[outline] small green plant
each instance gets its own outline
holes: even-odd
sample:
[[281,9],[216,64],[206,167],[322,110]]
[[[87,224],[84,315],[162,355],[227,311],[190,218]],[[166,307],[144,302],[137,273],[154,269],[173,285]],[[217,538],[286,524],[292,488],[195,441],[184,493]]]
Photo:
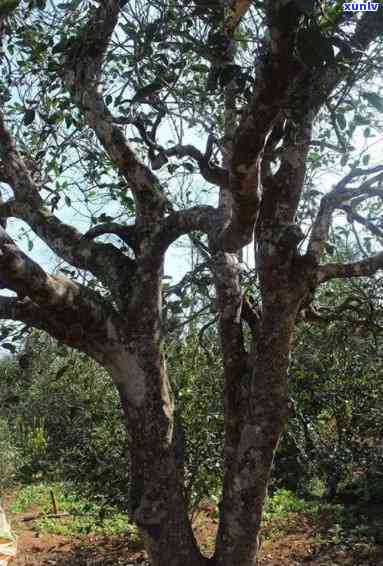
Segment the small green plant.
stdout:
[[[130,523],[127,516],[120,512],[115,507],[106,506],[101,503],[81,497],[72,485],[67,483],[54,483],[50,484],[43,483],[24,487],[19,492],[12,506],[12,513],[23,513],[32,508],[35,512],[38,508],[34,528],[39,532],[46,532],[68,536],[79,536],[94,533],[105,535],[114,535],[124,533],[128,533],[134,537],[138,537],[136,529]],[[51,516],[54,512],[52,501],[52,492],[57,506],[58,517]]]
[[16,426],[18,441],[22,455],[22,459],[21,474],[24,479],[31,479],[40,473],[45,469],[48,443],[48,435],[43,417],[33,417],[31,423],[19,416],[16,420]]
[[265,515],[266,522],[274,517],[284,517],[290,513],[305,512],[312,512],[316,511],[318,507],[318,503],[313,501],[302,499],[292,492],[285,489],[278,489],[273,495],[268,498],[266,506]]
[[30,448],[31,453],[37,458],[45,455],[48,442],[44,422],[44,418],[33,418],[33,424],[24,428],[25,433],[26,437],[26,441]]

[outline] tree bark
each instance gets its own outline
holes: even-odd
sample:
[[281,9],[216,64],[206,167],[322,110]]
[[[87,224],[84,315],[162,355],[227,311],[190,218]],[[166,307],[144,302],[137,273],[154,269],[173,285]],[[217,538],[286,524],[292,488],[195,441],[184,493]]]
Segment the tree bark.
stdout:
[[[220,522],[214,559],[217,566],[257,566],[261,520],[274,454],[288,418],[288,394],[287,377],[292,338],[297,314],[305,289],[303,276],[299,281],[287,276],[292,263],[285,263],[274,256],[272,261],[263,261],[265,272],[261,277],[262,311],[256,331],[254,352],[246,353],[242,336],[241,319],[242,296],[239,278],[238,261],[234,254],[217,254],[214,264],[215,283],[220,313],[220,332],[224,362],[225,384],[225,470],[223,491],[220,509]],[[283,271],[276,280],[274,272],[276,268]]]
[[183,471],[178,463],[172,399],[163,358],[157,347],[146,338],[136,336],[134,351],[129,351],[129,347],[123,348],[109,369],[119,391],[122,406],[125,414],[130,444],[131,476],[130,503],[131,517],[140,529],[152,566],[202,566],[207,563],[200,553],[191,528],[184,491],[183,478]]
[[[131,489],[130,500],[132,517],[142,532],[152,566],[201,566],[209,564],[216,566],[255,566],[257,562],[261,519],[274,453],[288,417],[287,372],[293,331],[301,294],[290,288],[272,288],[265,291],[262,316],[255,351],[249,354],[245,350],[241,323],[242,294],[239,278],[239,263],[236,254],[217,252],[213,267],[220,312],[220,331],[224,357],[225,385],[225,474],[215,556],[210,560],[202,556],[195,541],[188,515],[183,480],[183,471],[177,456],[173,403],[162,352],[162,345],[154,322],[143,318],[131,320],[133,329],[110,359],[109,369],[118,388],[126,417],[131,449]],[[146,298],[146,312],[143,304],[138,310],[142,313],[149,312]]]
[[266,314],[263,324],[262,333],[257,345],[256,364],[252,370],[246,372],[241,368],[230,368],[234,373],[228,379],[242,382],[240,397],[235,402],[228,400],[227,404],[232,410],[228,417],[235,432],[227,436],[224,487],[222,500],[219,533],[217,541],[216,558],[217,566],[256,566],[259,547],[259,534],[263,509],[275,451],[287,421],[288,413],[287,373],[289,362],[290,344],[294,326],[295,312],[280,304],[274,307],[272,312]]

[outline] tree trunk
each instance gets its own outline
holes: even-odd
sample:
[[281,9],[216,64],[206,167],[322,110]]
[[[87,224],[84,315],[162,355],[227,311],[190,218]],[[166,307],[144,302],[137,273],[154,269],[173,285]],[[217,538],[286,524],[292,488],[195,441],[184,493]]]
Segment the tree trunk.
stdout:
[[261,336],[257,345],[256,365],[250,373],[235,373],[234,380],[243,380],[242,393],[237,409],[236,434],[229,436],[226,446],[226,468],[221,511],[219,535],[217,541],[216,560],[218,566],[256,566],[259,546],[259,535],[263,509],[275,451],[286,423],[288,415],[287,373],[289,361],[290,345],[295,316],[280,310],[281,305],[277,305],[274,314],[266,318]]
[[289,363],[290,344],[296,313],[279,304],[272,308],[272,312],[264,313],[261,335],[258,340],[255,365],[252,370],[244,372],[242,368],[228,368],[232,373],[227,382],[242,382],[240,395],[233,396],[227,401],[231,417],[228,416],[230,432],[227,436],[225,451],[225,475],[220,517],[220,526],[217,540],[216,557],[216,566],[256,566],[258,557],[260,529],[263,509],[275,451],[286,423],[288,414],[287,372]]
[[288,279],[271,277],[269,281],[262,280],[262,307],[255,339],[255,352],[247,354],[244,347],[241,324],[242,295],[239,280],[238,262],[234,254],[217,254],[214,264],[215,283],[220,311],[220,332],[224,361],[225,383],[225,467],[223,493],[220,509],[220,521],[214,562],[218,566],[256,566],[258,557],[259,537],[262,515],[274,454],[288,417],[288,397],[287,376],[292,337],[297,313],[304,289],[300,282],[294,287],[288,285]]
[[130,446],[131,474],[130,506],[132,518],[140,529],[152,566],[203,566],[207,562],[200,553],[191,528],[184,491],[182,465],[177,457],[177,451],[173,407],[164,361],[157,344],[142,336],[130,337],[129,343],[135,345],[135,350],[130,350],[128,346],[120,352],[109,369],[118,388],[123,409],[126,417]]
[[268,286],[263,294],[262,315],[254,354],[247,354],[244,345],[241,320],[242,295],[239,279],[238,259],[236,255],[219,252],[215,255],[213,268],[220,313],[220,332],[224,357],[225,385],[225,474],[216,549],[213,559],[204,558],[198,549],[189,520],[183,480],[183,464],[178,457],[174,417],[174,408],[163,355],[160,325],[160,313],[156,311],[159,285],[155,277],[149,278],[145,291],[128,314],[130,329],[124,337],[115,333],[115,345],[109,349],[106,364],[118,389],[126,418],[130,444],[131,470],[131,490],[130,501],[132,517],[142,533],[152,566],[256,566],[258,556],[258,543],[262,514],[274,453],[286,422],[288,413],[287,373],[293,331],[302,291],[286,285]]

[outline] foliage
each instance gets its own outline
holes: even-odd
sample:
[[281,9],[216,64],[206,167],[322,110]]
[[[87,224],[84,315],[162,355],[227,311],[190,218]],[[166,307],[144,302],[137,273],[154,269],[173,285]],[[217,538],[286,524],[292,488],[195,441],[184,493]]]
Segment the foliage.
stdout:
[[382,333],[381,289],[380,280],[348,284],[340,283],[329,285],[317,299],[321,310],[317,310],[318,318],[316,325],[302,325],[297,336],[291,371],[290,390],[294,401],[295,413],[279,452],[275,474],[283,484],[291,487],[304,489],[305,482],[314,477],[324,479],[327,496],[332,497],[342,494],[349,497],[353,494],[355,500],[362,499],[381,500],[381,476],[383,472],[383,456],[380,433],[383,424],[381,409],[383,398]]
[[215,331],[203,336],[201,346],[197,330],[192,330],[180,340],[171,339],[167,351],[168,364],[174,379],[179,419],[185,431],[185,481],[189,504],[194,510],[204,498],[217,499],[221,491],[222,479],[222,465],[223,435],[224,431],[222,398],[221,391],[223,386],[222,373],[222,366],[217,349]]
[[42,335],[36,333],[29,339],[28,348],[21,357],[28,358],[28,368],[16,370],[18,363],[14,362],[16,378],[12,386],[13,393],[19,393],[12,403],[5,403],[9,424],[13,427],[22,462],[19,468],[19,476],[25,481],[30,481],[37,477],[50,478],[64,478],[80,484],[91,492],[113,498],[122,508],[126,507],[126,485],[128,477],[127,439],[116,392],[112,387],[108,376],[85,356],[59,347]]
[[307,501],[291,491],[284,489],[277,489],[267,500],[264,513],[264,521],[267,522],[276,517],[284,517],[290,513],[309,512],[313,512],[317,511],[319,505],[318,501],[307,499]]
[[[301,325],[296,341],[291,370],[290,388],[295,410],[277,455],[273,473],[273,492],[279,486],[311,494],[313,482],[323,482],[324,486],[316,490],[318,497],[325,493],[333,498],[337,493],[355,500],[380,499],[382,460],[378,448],[379,438],[380,407],[383,397],[383,373],[381,365],[381,338],[377,330],[380,317],[379,298],[375,287],[363,282],[357,285],[331,284],[317,300],[326,316],[332,316],[345,296],[353,308],[344,310],[340,318],[313,326]],[[77,482],[90,492],[110,498],[122,508],[127,509],[126,485],[129,466],[125,433],[117,398],[107,376],[84,356],[57,346],[35,333],[29,345],[34,354],[23,353],[21,357],[29,355],[29,367],[23,370],[9,360],[3,362],[5,373],[12,376],[12,389],[5,390],[6,379],[1,382],[9,426],[17,439],[18,453],[23,457],[18,476],[28,481],[34,477],[57,477]],[[222,478],[223,415],[221,391],[222,385],[222,368],[216,345],[215,328],[210,326],[202,335],[197,325],[194,331],[174,333],[166,348],[168,367],[173,378],[178,410],[178,420],[185,433],[186,443],[184,456],[186,488],[191,509],[208,496],[212,499],[220,497]],[[352,321],[356,326],[356,332],[349,334]]]
[[0,418],[0,456],[1,454],[0,463],[0,492],[4,489],[9,487],[13,482],[17,472],[17,468],[19,460],[18,456],[19,456],[18,452],[15,446],[15,441],[8,422],[5,418]]
[[[126,490],[129,479],[129,460],[127,452],[127,437],[116,392],[104,371],[85,356],[57,345],[39,333],[34,333],[28,340],[19,357],[26,369],[21,369],[17,359],[5,363],[12,374],[12,385],[0,380],[3,388],[3,412],[15,436],[15,443],[20,454],[18,477],[27,483],[39,478],[56,478],[74,482],[94,497],[106,498],[125,510],[129,506]],[[174,380],[174,388],[178,403],[179,422],[185,432],[186,444],[184,456],[186,488],[190,506],[194,509],[202,499],[209,495],[217,497],[220,492],[222,475],[223,412],[220,391],[222,384],[222,370],[214,333],[203,336],[201,345],[196,331],[183,336],[173,337],[166,350],[167,362]]]
[[[35,519],[34,528],[39,532],[46,532],[60,534],[68,536],[77,536],[87,534],[95,534],[110,535],[126,533],[136,537],[136,532],[129,522],[127,516],[123,514],[115,507],[98,504],[83,497],[75,486],[69,483],[40,483],[27,486],[19,490],[11,508],[13,513],[24,513],[32,510],[36,515],[43,514]],[[68,517],[63,516],[59,518],[49,516],[55,512],[52,506],[52,492],[54,496],[58,512],[64,514],[68,514]]]

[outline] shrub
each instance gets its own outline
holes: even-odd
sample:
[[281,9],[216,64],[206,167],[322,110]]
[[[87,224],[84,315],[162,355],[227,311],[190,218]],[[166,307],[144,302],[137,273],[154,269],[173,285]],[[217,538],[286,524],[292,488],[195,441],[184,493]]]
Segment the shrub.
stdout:
[[15,447],[15,441],[7,421],[3,418],[0,418],[0,490],[7,488],[15,481],[18,459],[18,453]]

